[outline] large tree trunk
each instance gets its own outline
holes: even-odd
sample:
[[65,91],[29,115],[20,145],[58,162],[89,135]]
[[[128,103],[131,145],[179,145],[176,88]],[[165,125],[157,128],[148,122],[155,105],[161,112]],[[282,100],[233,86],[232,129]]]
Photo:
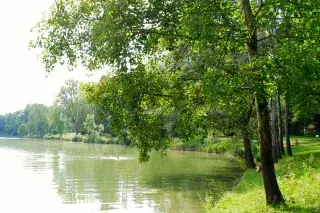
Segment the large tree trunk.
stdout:
[[266,201],[268,205],[273,204],[278,204],[284,201],[284,200],[280,191],[275,174],[272,153],[271,149],[272,145],[271,133],[270,128],[269,121],[268,104],[265,95],[261,94],[257,98],[257,104],[259,128],[259,134],[261,142],[260,148],[260,152],[262,167],[262,173],[264,185],[266,196]]
[[[269,123],[268,105],[266,92],[263,86],[263,82],[259,80],[260,84],[260,88],[257,89],[256,93],[257,111],[259,127],[259,134],[261,142],[260,148],[260,152],[262,167],[262,173],[265,191],[266,197],[266,201],[267,205],[274,204],[278,204],[284,201],[278,185],[277,180],[275,175],[274,166],[271,150],[272,145],[271,134]],[[241,2],[243,11],[245,16],[245,24],[247,29],[247,33],[249,37],[247,41],[247,45],[251,58],[254,58],[258,57],[258,47],[257,30],[255,17],[253,14],[252,9],[250,4],[250,0],[242,0]],[[257,66],[256,69],[260,69]]]
[[289,108],[287,100],[286,99],[285,108],[285,131],[286,145],[287,155],[292,156],[293,156],[291,148],[290,140],[289,131]]
[[271,107],[271,123],[272,141],[272,155],[274,163],[277,163],[278,161],[278,145],[276,129],[276,113],[275,102],[273,98],[272,97],[270,101]]
[[283,143],[283,130],[282,115],[281,108],[280,95],[277,95],[277,99],[278,115],[278,121],[279,133],[278,131],[279,137],[279,142],[281,154],[284,155],[285,153]]

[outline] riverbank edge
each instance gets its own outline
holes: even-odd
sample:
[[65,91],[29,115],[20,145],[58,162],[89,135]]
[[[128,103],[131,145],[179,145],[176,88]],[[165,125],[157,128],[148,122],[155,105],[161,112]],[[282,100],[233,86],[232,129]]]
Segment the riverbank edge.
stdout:
[[[244,153],[243,142],[238,139],[225,137],[215,138],[210,137],[202,140],[196,139],[189,141],[184,141],[178,138],[173,138],[168,148],[171,150],[182,151],[190,151],[212,153],[217,154],[228,155],[238,157],[244,161]],[[57,140],[77,142],[90,143],[108,144],[131,145],[123,140],[109,135],[94,137],[96,138],[91,138],[86,135],[76,135],[73,133],[65,133],[67,134],[58,135],[46,134],[42,139],[51,140]],[[252,148],[254,155],[258,156],[257,145],[253,144]]]
[[246,170],[240,178],[235,182],[235,186],[232,190],[221,195],[208,194],[204,206],[207,213],[234,212],[242,213],[243,212],[267,212],[320,212],[320,203],[318,202],[320,199],[320,139],[307,137],[299,137],[299,146],[293,148],[294,157],[284,156],[275,166],[276,174],[279,186],[285,199],[285,203],[278,206],[266,206],[263,182],[261,173],[251,169]]
[[73,133],[65,133],[61,135],[55,134],[48,134],[44,135],[43,139],[48,140],[56,140],[72,142],[92,143],[105,144],[116,144],[127,145],[117,138],[118,137],[101,136],[97,136],[91,137],[87,135],[81,135],[79,134],[77,135]]

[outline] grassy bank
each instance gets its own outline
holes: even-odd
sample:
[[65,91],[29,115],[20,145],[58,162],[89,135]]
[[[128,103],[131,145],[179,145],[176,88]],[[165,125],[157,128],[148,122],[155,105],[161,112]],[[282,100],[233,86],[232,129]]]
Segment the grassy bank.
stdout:
[[[169,145],[169,149],[173,150],[190,151],[195,151],[212,153],[221,154],[229,154],[242,157],[244,156],[244,152],[243,143],[241,140],[233,138],[215,138],[209,137],[203,140],[197,139],[186,142],[178,138],[173,139],[171,144]],[[58,140],[78,142],[91,143],[116,144],[127,145],[123,140],[116,137],[111,137],[110,135],[100,136],[91,137],[87,135],[79,135],[81,134],[76,135],[73,133],[66,133],[61,135],[57,134],[46,134],[43,139],[50,140]],[[252,146],[253,153],[257,155],[257,144],[253,143]]]
[[79,135],[81,134],[76,135],[73,133],[66,133],[61,135],[57,134],[46,134],[44,137],[44,139],[49,140],[54,140],[71,141],[75,142],[92,143],[111,144],[118,144],[125,145],[124,142],[116,137],[112,137],[108,135],[103,136],[99,136],[91,137],[87,135]]
[[320,138],[302,137],[297,137],[299,144],[297,147],[292,147],[293,151],[294,157],[289,157],[285,156],[276,166],[276,173],[279,185],[286,202],[282,206],[271,207],[265,205],[265,197],[261,173],[251,170],[246,171],[235,187],[233,191],[225,194],[219,199],[217,203],[213,203],[214,195],[208,196],[205,205],[207,212],[259,212],[320,212]]
[[[183,142],[181,139],[177,138],[173,140],[169,147],[173,150],[190,151],[196,151],[212,153],[221,154],[229,154],[237,156],[244,157],[244,150],[243,143],[240,139],[236,138],[231,138],[223,137],[217,138],[209,137],[203,140],[197,139],[199,140],[192,140],[188,142]],[[258,155],[258,151],[256,142],[252,142],[252,150],[254,155]]]

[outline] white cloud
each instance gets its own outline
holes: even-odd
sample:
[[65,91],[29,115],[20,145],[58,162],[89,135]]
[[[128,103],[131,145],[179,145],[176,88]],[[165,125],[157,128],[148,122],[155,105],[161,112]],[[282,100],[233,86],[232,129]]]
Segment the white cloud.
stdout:
[[52,104],[55,96],[66,79],[73,78],[84,81],[95,80],[99,79],[103,72],[96,73],[91,77],[86,76],[89,73],[82,68],[77,69],[73,72],[69,72],[66,67],[59,66],[46,78],[44,70],[44,66],[37,56],[36,52],[28,50],[28,44],[33,35],[30,30],[42,17],[43,12],[48,9],[55,0],[14,0],[8,1],[4,0],[0,0],[1,7],[0,12],[0,25],[1,29],[0,38],[0,95],[1,99],[0,110],[0,114],[12,112],[22,109],[29,103],[42,103],[48,105]]

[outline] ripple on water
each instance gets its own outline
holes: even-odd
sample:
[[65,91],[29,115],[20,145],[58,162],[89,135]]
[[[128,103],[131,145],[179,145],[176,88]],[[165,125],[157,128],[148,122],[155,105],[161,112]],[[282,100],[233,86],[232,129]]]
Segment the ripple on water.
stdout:
[[91,159],[95,159],[108,160],[133,160],[134,158],[117,156],[91,156],[87,158]]
[[235,171],[237,163],[227,158],[220,156],[209,155],[202,153],[168,152],[167,158],[162,158],[159,153],[152,152],[150,162],[141,165],[137,160],[138,150],[121,146],[90,144],[69,143],[57,141],[23,140],[7,140],[0,143],[0,198],[1,202],[0,212],[50,212],[87,213],[92,212],[99,213],[106,212],[110,213],[125,212],[172,212],[199,213],[203,212],[199,198],[199,194],[204,196],[208,189],[214,189],[219,188],[230,189],[229,185],[237,175]]

